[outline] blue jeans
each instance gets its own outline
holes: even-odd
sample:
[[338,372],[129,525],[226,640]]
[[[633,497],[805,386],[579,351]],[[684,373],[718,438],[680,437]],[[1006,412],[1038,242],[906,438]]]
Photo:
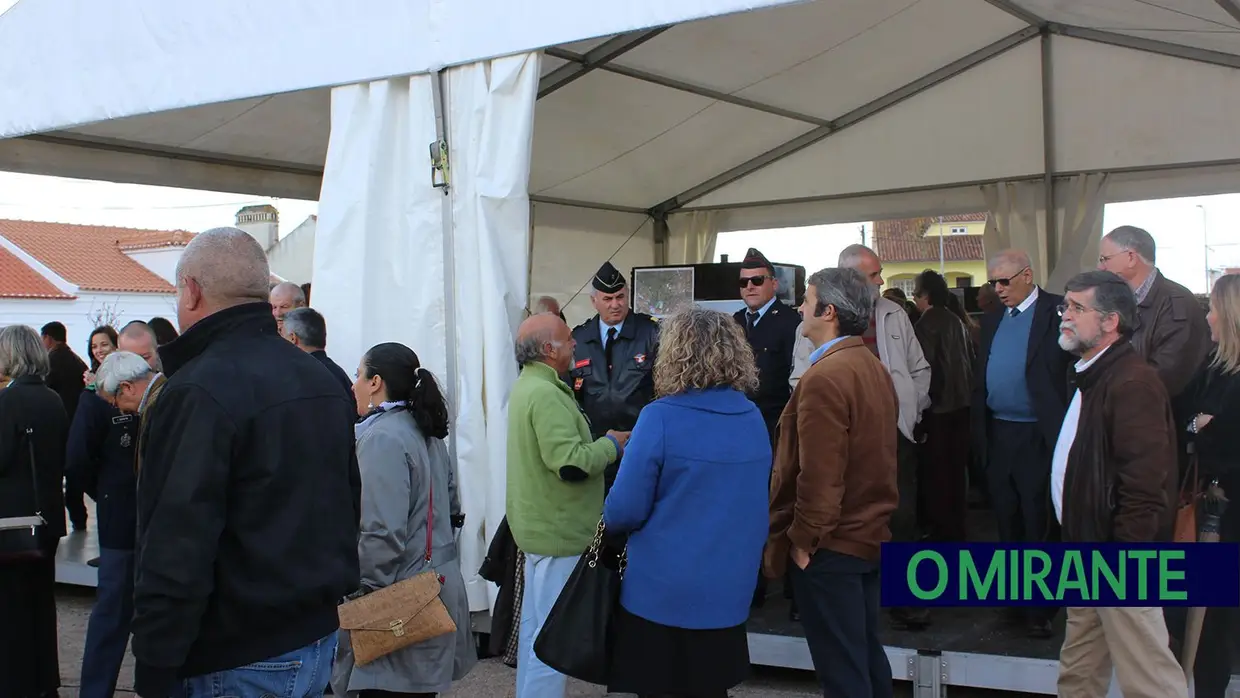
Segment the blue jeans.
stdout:
[[232,669],[194,677],[183,681],[179,698],[321,698],[328,684],[337,646],[337,634],[333,633],[305,647],[273,658]]
[[126,652],[134,609],[134,553],[130,550],[101,548],[99,559],[97,597],[88,622],[82,666],[79,697],[84,698],[112,698],[115,691],[119,672]]
[[558,597],[577,563],[579,556],[553,557],[526,553],[525,559],[524,589],[519,624],[518,658],[516,684],[516,698],[564,698],[567,677],[548,667],[536,657],[533,648],[534,642]]

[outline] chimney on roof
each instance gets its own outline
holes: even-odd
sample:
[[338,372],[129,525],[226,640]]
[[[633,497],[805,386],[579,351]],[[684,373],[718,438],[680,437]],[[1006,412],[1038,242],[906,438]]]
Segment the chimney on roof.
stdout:
[[236,215],[236,227],[251,235],[265,251],[269,251],[278,242],[278,229],[279,215],[277,209],[273,206],[265,204],[263,205],[248,206],[239,210]]

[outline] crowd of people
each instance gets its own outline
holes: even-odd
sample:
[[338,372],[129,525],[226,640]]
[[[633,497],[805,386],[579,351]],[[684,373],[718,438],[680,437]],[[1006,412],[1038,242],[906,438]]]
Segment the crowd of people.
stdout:
[[[1097,270],[1079,274],[1058,294],[1040,287],[1028,253],[1007,249],[990,258],[978,323],[940,274],[918,274],[911,299],[883,293],[882,259],[867,246],[849,245],[836,266],[810,274],[798,309],[780,301],[776,268],[758,250],[748,251],[737,278],[743,308],[732,316],[692,307],[660,321],[630,309],[628,281],[608,262],[590,280],[594,317],[571,330],[554,298],[539,299],[517,331],[515,359],[522,369],[509,397],[506,511],[480,574],[498,585],[490,648],[516,668],[517,698],[562,697],[567,681],[534,650],[554,605],[600,527],[625,560],[619,603],[611,618],[609,690],[646,696],[721,697],[748,677],[747,619],[779,583],[804,631],[825,697],[891,696],[893,675],[882,644],[878,570],[884,541],[969,541],[969,488],[987,492],[1003,542],[1168,541],[1185,477],[1240,492],[1230,427],[1240,414],[1240,276],[1223,276],[1212,289],[1208,315],[1186,289],[1159,274],[1149,233],[1123,226],[1103,238]],[[159,318],[91,332],[86,365],[67,347],[63,325],[0,327],[0,520],[25,523],[0,529],[0,696],[48,698],[60,687],[54,590],[56,549],[68,531],[87,527],[85,495],[96,503],[98,592],[88,627],[80,684],[83,698],[112,696],[130,639],[141,698],[205,695],[380,698],[439,695],[467,674],[477,660],[456,541],[465,518],[448,449],[450,410],[436,379],[410,347],[388,342],[369,348],[351,376],[327,356],[327,322],[295,284],[270,285],[266,256],[252,237],[233,227],[196,235],[176,266],[177,327]],[[1059,682],[1061,696],[1105,696],[1113,669],[1126,696],[1187,696],[1188,686],[1172,648],[1184,621],[1158,608],[1067,608]],[[350,629],[341,629],[338,606],[432,573],[453,631],[358,661]],[[1194,673],[1197,697],[1222,698],[1230,678],[1237,609],[1208,609]],[[1048,637],[1059,608],[1008,613],[1031,636]],[[891,608],[887,623],[916,632],[934,622],[925,609]],[[1222,540],[1238,541],[1235,510],[1223,519]]]

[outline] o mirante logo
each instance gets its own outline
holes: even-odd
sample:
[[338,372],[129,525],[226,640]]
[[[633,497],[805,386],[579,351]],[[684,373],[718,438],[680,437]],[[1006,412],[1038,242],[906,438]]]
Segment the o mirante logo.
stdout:
[[988,544],[984,543],[950,544],[884,543],[881,564],[882,602],[884,606],[1035,606],[1240,606],[1240,545],[1232,544]]

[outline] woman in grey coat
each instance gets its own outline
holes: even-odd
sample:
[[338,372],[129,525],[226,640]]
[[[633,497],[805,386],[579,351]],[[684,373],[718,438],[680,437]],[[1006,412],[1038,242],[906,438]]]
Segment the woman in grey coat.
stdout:
[[[372,592],[432,569],[443,579],[440,597],[457,627],[456,632],[407,647],[363,666],[355,666],[347,631],[342,631],[332,681],[333,694],[350,698],[431,697],[450,689],[452,682],[465,676],[476,661],[464,581],[459,568],[454,532],[463,524],[456,481],[444,442],[448,432],[448,409],[432,374],[421,366],[415,352],[399,343],[384,343],[371,348],[361,360],[353,388],[360,415],[366,418],[356,426],[356,447],[362,481],[362,508],[359,546],[362,586],[360,594]],[[428,520],[431,526],[431,562],[425,560]]]

